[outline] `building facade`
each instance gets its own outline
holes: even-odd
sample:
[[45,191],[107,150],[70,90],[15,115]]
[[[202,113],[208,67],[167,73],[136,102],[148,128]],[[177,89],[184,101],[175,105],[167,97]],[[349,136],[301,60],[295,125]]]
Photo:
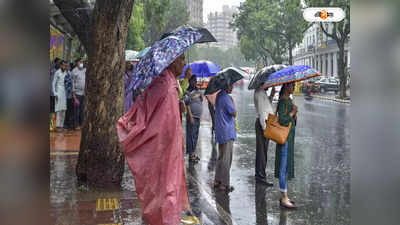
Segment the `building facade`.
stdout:
[[238,12],[238,8],[234,6],[230,7],[224,4],[222,12],[216,12],[208,14],[208,21],[206,27],[214,36],[218,41],[215,43],[211,43],[210,46],[218,47],[225,50],[237,46],[239,41],[238,41],[236,32],[231,28],[230,29],[230,24],[233,20],[233,14]]
[[[318,70],[324,76],[334,77],[338,77],[338,67],[339,49],[335,41],[325,35],[318,24],[315,24],[307,30],[304,34],[303,41],[294,49],[293,54],[294,58],[293,63],[295,65],[308,65]],[[345,60],[347,67],[350,67],[350,40],[345,45]],[[331,32],[332,28],[333,27],[329,26],[327,31]]]
[[54,60],[57,57],[64,60],[71,61],[74,53],[76,49],[73,49],[72,42],[75,38],[74,39],[75,34],[72,27],[62,15],[58,8],[52,0],[49,0],[49,7],[50,5],[49,14],[50,25],[49,29],[50,39],[50,44],[49,53],[50,61]]
[[189,22],[193,24],[202,26],[203,24],[203,0],[185,0],[189,13]]

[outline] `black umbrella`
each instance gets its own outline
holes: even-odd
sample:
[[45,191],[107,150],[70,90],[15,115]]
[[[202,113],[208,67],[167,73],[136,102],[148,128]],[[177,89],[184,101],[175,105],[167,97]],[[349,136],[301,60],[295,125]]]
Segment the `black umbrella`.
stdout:
[[205,28],[190,25],[186,24],[180,26],[173,31],[171,32],[165,33],[161,36],[160,40],[165,39],[163,38],[167,37],[175,32],[175,33],[180,30],[190,28],[202,34],[202,37],[198,40],[195,42],[198,43],[217,42],[217,41],[213,35]]
[[242,79],[243,79],[246,74],[245,72],[239,69],[232,67],[228,67],[221,71],[216,74],[211,80],[208,85],[204,94],[207,95],[213,94],[219,90],[222,90],[227,88],[232,85],[236,82]]
[[254,76],[251,80],[248,87],[249,90],[254,89],[256,89],[263,85],[264,83],[267,79],[269,75],[286,67],[285,66],[285,65],[278,64],[276,65],[272,65],[265,67],[256,73]]

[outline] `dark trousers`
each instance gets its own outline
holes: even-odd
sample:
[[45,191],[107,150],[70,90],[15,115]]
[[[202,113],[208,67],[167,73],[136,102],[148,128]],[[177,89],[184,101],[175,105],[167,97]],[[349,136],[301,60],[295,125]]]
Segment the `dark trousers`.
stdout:
[[212,122],[212,131],[214,134],[215,128],[215,110],[213,105],[209,102],[208,101],[208,106],[210,114],[210,115]]
[[194,124],[192,125],[188,116],[186,118],[186,149],[187,154],[191,154],[195,152],[198,140],[199,129],[200,125],[200,119],[198,118],[193,118],[194,120]]
[[209,102],[208,101],[208,106],[211,119],[212,124],[211,137],[212,149],[211,160],[216,160],[217,154],[217,150],[215,142],[215,110],[213,105]]
[[218,151],[219,149],[218,155],[217,162],[216,160],[215,181],[216,181],[222,182],[221,183],[226,185],[230,185],[230,171],[232,163],[232,153],[234,140],[229,140],[228,142],[223,144],[219,144]]
[[256,178],[262,179],[265,180],[266,178],[266,172],[265,172],[267,164],[267,155],[268,149],[269,139],[265,138],[264,135],[264,131],[261,126],[259,119],[257,119],[255,123],[256,137],[256,159],[255,174]]
[[55,97],[54,96],[50,96],[50,113],[55,113]]
[[77,98],[80,103],[79,106],[75,106],[74,115],[75,122],[75,126],[82,126],[84,118],[84,96],[82,95],[76,95]]
[[74,119],[74,102],[73,98],[69,98],[71,99],[67,99],[67,108],[65,116],[64,128],[69,129],[73,129],[75,128]]

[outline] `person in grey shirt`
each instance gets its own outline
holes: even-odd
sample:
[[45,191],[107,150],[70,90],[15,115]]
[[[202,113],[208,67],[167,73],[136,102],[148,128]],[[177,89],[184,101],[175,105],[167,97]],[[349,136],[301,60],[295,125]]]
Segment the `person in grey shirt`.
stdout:
[[257,182],[264,184],[268,186],[273,186],[272,183],[267,182],[266,177],[267,155],[269,142],[268,138],[264,137],[264,131],[266,128],[266,122],[269,113],[274,114],[273,108],[271,103],[273,97],[275,93],[275,88],[272,89],[269,98],[266,92],[262,87],[255,90],[254,95],[254,104],[256,109],[257,117],[255,124],[256,138],[256,156],[255,177]]
[[82,125],[84,118],[83,119],[84,111],[85,89],[86,69],[84,64],[81,59],[77,59],[79,60],[76,60],[76,66],[72,71],[73,90],[74,98],[78,99],[79,104],[75,105],[74,115],[75,125],[78,129],[80,129]]
[[189,81],[189,86],[185,95],[184,100],[187,108],[186,127],[186,146],[187,154],[189,154],[189,161],[197,163],[200,159],[195,153],[196,148],[197,144],[200,124],[200,120],[202,115],[203,109],[203,98],[202,93],[198,90],[197,85],[197,77],[193,74]]

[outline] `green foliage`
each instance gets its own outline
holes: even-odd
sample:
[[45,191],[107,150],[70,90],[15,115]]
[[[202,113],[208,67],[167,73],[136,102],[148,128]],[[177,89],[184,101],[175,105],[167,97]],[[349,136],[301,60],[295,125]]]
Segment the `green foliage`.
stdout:
[[246,60],[244,56],[241,52],[239,48],[232,48],[225,51],[219,48],[215,47],[200,47],[192,46],[186,53],[186,59],[188,64],[194,61],[201,60],[208,60],[218,64],[221,68],[225,68],[231,66],[237,67],[252,66],[254,63],[251,61]]
[[189,17],[189,13],[186,5],[184,0],[142,0],[144,5],[144,18],[145,28],[144,32],[142,36],[145,42],[146,46],[151,45],[156,41],[158,41],[163,34],[171,31],[181,25],[188,23]]
[[345,19],[340,22],[337,23],[333,23],[333,29],[331,32],[327,30],[327,24],[329,23],[321,23],[320,26],[324,25],[323,26],[322,28],[324,28],[326,35],[334,39],[340,44],[340,42],[345,42],[349,38],[350,32],[350,0],[305,0],[307,7],[337,7],[342,8],[345,12],[346,16]]
[[143,2],[139,1],[136,1],[133,7],[132,14],[128,28],[128,34],[127,38],[126,49],[139,51],[143,49],[145,46],[145,44],[142,38],[142,35],[144,31],[145,26],[144,21],[144,6]]
[[164,29],[164,32],[169,32],[184,24],[186,24],[189,20],[189,13],[188,9],[184,0],[170,0],[170,3],[166,13],[166,25]]
[[350,0],[305,0],[307,7],[339,7],[344,10],[346,15],[345,19],[339,22],[335,23],[331,23],[332,30],[328,29],[328,23],[320,23],[320,27],[325,35],[332,39],[336,41],[339,49],[339,55],[338,62],[339,68],[338,73],[340,81],[340,96],[343,100],[346,96],[346,88],[348,80],[346,74],[346,63],[344,58],[345,44],[350,37]]
[[182,25],[187,23],[189,19],[189,13],[184,0],[137,0],[134,5],[128,32],[127,45],[127,49],[140,51],[146,46],[152,45],[155,41],[159,40],[162,34],[169,32]]
[[166,12],[169,6],[171,0],[142,0],[144,3],[144,11],[145,31],[143,35],[143,38],[147,46],[152,44],[160,38],[165,28],[166,24]]
[[[238,34],[240,39],[242,53],[249,59],[257,60],[261,60],[264,64],[268,64],[268,58],[271,58],[274,63],[282,63],[289,50],[289,62],[291,65],[292,57],[291,51],[297,43],[301,42],[303,37],[303,33],[307,25],[302,16],[301,1],[299,0],[248,0],[239,7],[239,14],[235,15],[234,19],[233,26],[238,29]],[[245,49],[250,48],[250,50]]]

